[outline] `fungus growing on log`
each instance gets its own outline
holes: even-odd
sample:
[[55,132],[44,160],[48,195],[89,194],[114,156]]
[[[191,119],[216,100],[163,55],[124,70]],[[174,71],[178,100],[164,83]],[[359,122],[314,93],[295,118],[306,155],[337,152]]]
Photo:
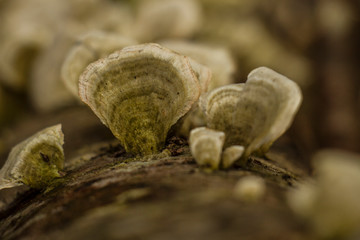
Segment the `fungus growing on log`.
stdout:
[[64,154],[63,150],[64,136],[61,130],[61,124],[46,128],[15,146],[11,151],[8,158],[0,172],[0,189],[13,187],[24,184],[37,189],[45,188],[56,178],[61,177],[59,171],[63,169],[64,161]]
[[169,129],[183,116],[190,110],[192,106],[199,98],[201,87],[188,58],[178,54],[157,44],[143,44],[125,48],[93,63],[88,66],[84,73],[80,76],[79,89],[80,98],[88,105],[121,143],[127,151],[139,155],[147,155],[159,152],[164,145]]

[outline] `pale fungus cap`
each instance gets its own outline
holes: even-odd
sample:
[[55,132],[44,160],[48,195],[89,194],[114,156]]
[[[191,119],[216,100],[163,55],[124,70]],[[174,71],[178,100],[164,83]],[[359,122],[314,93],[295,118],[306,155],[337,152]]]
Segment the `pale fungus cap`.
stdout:
[[[190,110],[185,116],[181,118],[181,122],[180,127],[177,128],[177,134],[184,137],[188,137],[191,130],[191,129],[205,125],[205,121],[204,116],[201,110],[198,106],[198,102],[193,105],[193,106]],[[201,90],[201,94],[206,93],[208,89],[210,82],[212,74],[210,69],[198,63],[194,60],[190,58],[189,57],[189,62],[193,71],[199,82]]]
[[355,154],[338,150],[329,150],[319,151],[313,158],[315,178],[311,181],[305,183],[298,188],[289,192],[288,197],[288,201],[290,206],[298,215],[307,219],[313,227],[316,233],[321,237],[325,239],[336,237],[343,239],[348,239],[348,237],[360,232],[360,207],[359,203],[360,195],[360,156]]
[[182,54],[190,57],[196,61],[210,68],[212,73],[212,77],[209,86],[209,90],[225,85],[233,83],[233,75],[235,74],[236,66],[234,60],[231,55],[229,50],[225,47],[213,46],[181,40],[168,40],[160,42],[162,45],[169,48]]
[[234,196],[238,199],[247,202],[256,202],[260,200],[265,194],[266,190],[266,186],[265,182],[262,178],[257,176],[252,175],[250,176],[246,176],[241,178],[236,184],[234,188]]
[[218,169],[220,164],[222,150],[225,139],[225,135],[223,132],[214,130],[205,127],[202,127],[194,129],[190,132],[189,143],[191,152],[196,161],[198,165],[212,168],[213,169]]
[[236,105],[240,98],[244,88],[246,84],[239,83],[241,84],[233,84],[220,87],[213,90],[204,95],[201,96],[200,101],[200,106],[205,114],[206,121],[209,128],[220,130],[225,132],[227,136],[225,145],[230,146],[236,144],[240,144],[243,142],[235,140],[239,137],[236,134],[236,129],[233,127],[234,123],[234,119],[233,115],[236,110]]
[[210,69],[207,67],[199,63],[192,59],[193,58],[188,57],[190,65],[195,75],[199,82],[201,89],[201,93],[204,93],[208,91],[208,87],[211,82],[212,77],[212,73]]
[[266,67],[261,67],[254,70],[249,74],[246,84],[239,84],[229,85],[215,89],[202,98],[201,104],[207,119],[207,126],[213,129],[224,131],[227,136],[225,146],[240,145],[245,147],[245,152],[243,158],[249,156],[252,152],[257,151],[263,153],[267,151],[274,141],[286,131],[292,122],[295,115],[300,105],[302,98],[301,92],[297,84],[284,76]]
[[144,42],[153,41],[160,38],[166,38],[171,37],[178,38],[189,37],[195,33],[201,26],[202,17],[201,8],[197,1],[191,0],[141,0],[137,12],[137,16],[135,21],[135,25],[133,30],[135,38]]
[[316,19],[320,27],[324,32],[332,37],[339,38],[337,37],[342,37],[350,31],[356,14],[354,10],[350,5],[343,1],[339,0],[321,0],[316,2],[316,10],[315,15],[317,19]]
[[30,1],[12,0],[5,3],[0,15],[0,33],[3,37],[0,44],[0,73],[5,84],[17,90],[24,90],[28,80],[28,76],[32,62],[35,58],[37,53],[45,48],[52,41],[54,32],[59,29],[59,23],[63,13],[67,10],[65,1],[47,0],[34,0]]
[[115,33],[109,33],[98,31],[92,31],[81,36],[79,40],[73,46],[70,50],[62,66],[61,73],[62,79],[68,89],[75,97],[79,98],[78,92],[79,78],[81,74],[86,68],[89,64],[101,58],[105,57],[116,50],[120,50],[127,46],[136,44],[135,40],[123,36],[123,35]]
[[27,82],[28,78],[28,74],[31,66],[30,62],[31,63],[38,53],[42,45],[41,41],[37,41],[37,39],[33,39],[29,40],[25,39],[16,39],[8,38],[0,40],[0,67],[1,81],[7,86],[17,91],[21,91],[25,89]]
[[68,35],[59,33],[56,38],[56,40],[40,53],[38,55],[36,59],[33,63],[30,81],[28,84],[28,90],[33,105],[39,112],[48,112],[61,107],[71,105],[75,102],[74,98],[66,88],[60,77],[61,67],[68,50],[71,46],[73,41],[72,37]]
[[[266,67],[261,67],[252,71],[248,76],[246,84],[250,88],[249,92],[255,91],[248,97],[251,103],[251,98],[257,95],[268,98],[259,103],[259,106],[264,105],[268,115],[265,124],[268,124],[268,128],[263,130],[263,135],[255,139],[251,146],[254,149],[260,148],[263,152],[268,151],[273,142],[281,136],[290,126],[302,102],[302,95],[300,87],[295,82],[280,74]],[[239,102],[238,106],[241,105],[246,109],[246,104]],[[237,116],[241,116],[240,112]],[[272,97],[275,100],[271,100]],[[251,149],[247,151],[253,151]],[[274,103],[272,106],[271,102]]]
[[169,129],[181,117],[187,113],[199,97],[201,91],[199,82],[193,71],[188,58],[171,51],[157,44],[143,44],[127,47],[89,65],[85,71],[80,77],[79,88],[80,98],[89,106],[105,125],[109,127],[115,137],[119,139],[126,151],[142,155],[157,153],[163,146]]
[[[184,41],[169,40],[161,42],[162,45],[181,54],[189,57],[190,64],[194,72],[200,83],[201,89],[201,93],[206,93],[213,86],[214,78],[213,70],[215,63],[212,67],[208,64],[217,61],[215,60],[213,61],[209,58],[214,57],[216,59],[215,52],[221,53],[221,50],[212,50],[209,46],[208,48],[204,47],[200,44],[194,44]],[[177,130],[177,134],[187,138],[191,130],[197,127],[205,126],[205,121],[204,116],[201,110],[197,104],[181,119],[182,123],[181,125]],[[203,47],[203,49],[196,50],[198,47]],[[224,76],[224,81],[226,81],[226,77]],[[219,59],[218,64],[221,60],[225,59]],[[223,66],[225,70],[227,68]]]
[[45,188],[55,178],[60,177],[59,170],[63,169],[64,161],[64,154],[62,145],[64,144],[64,136],[61,130],[61,124],[46,128],[15,146],[11,151],[6,162],[0,171],[0,189],[12,187],[25,184],[33,188]]
[[[128,32],[130,23],[132,24],[132,13],[127,3],[118,1],[86,0],[33,0],[29,1],[17,0],[11,0],[3,3],[0,15],[0,70],[1,80],[8,86],[18,90],[24,91],[34,81],[38,81],[37,76],[30,79],[29,76],[40,75],[40,79],[50,79],[49,82],[60,82],[59,69],[63,61],[62,54],[67,53],[68,49],[60,49],[65,36],[73,37],[77,35],[93,29],[103,29],[108,31],[123,32]],[[35,107],[41,110],[47,110],[62,106],[61,103],[68,100],[64,98],[66,89],[58,83],[59,89],[59,94],[51,89],[47,91],[38,90],[40,97],[49,94],[43,102],[38,99],[36,95],[32,96]],[[48,84],[45,80],[38,80],[47,85],[57,85],[52,83]],[[34,65],[33,62],[41,62]],[[44,104],[49,101],[48,105]]]

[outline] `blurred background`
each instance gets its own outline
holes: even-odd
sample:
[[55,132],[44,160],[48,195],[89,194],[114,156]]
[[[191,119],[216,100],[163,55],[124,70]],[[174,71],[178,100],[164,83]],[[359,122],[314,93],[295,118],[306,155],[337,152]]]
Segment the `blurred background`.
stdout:
[[[6,159],[11,147],[42,128],[62,122],[65,135],[65,150],[67,157],[71,157],[81,146],[113,138],[111,134],[85,105],[81,104],[66,87],[61,76],[61,67],[70,49],[78,44],[82,36],[95,30],[122,35],[139,43],[157,42],[180,52],[187,52],[199,62],[212,68],[217,82],[213,87],[234,82],[245,82],[247,74],[256,67],[267,66],[297,82],[303,91],[304,98],[302,106],[290,130],[280,140],[278,145],[294,149],[300,154],[302,161],[308,162],[311,155],[320,148],[337,148],[356,152],[360,151],[360,128],[358,120],[360,116],[360,91],[359,74],[360,36],[359,25],[360,2],[346,0],[216,0],[42,0],[0,0],[0,167]],[[217,50],[223,54],[205,54]]]

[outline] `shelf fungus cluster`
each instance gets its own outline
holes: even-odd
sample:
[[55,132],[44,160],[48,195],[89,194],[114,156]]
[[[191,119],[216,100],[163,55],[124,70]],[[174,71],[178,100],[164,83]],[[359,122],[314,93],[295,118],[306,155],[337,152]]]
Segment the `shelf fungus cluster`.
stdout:
[[61,129],[61,124],[46,128],[15,146],[11,151],[7,160],[0,172],[0,189],[12,187],[25,184],[33,188],[39,189],[46,188],[56,178],[61,177],[60,170],[62,170],[64,162],[64,154],[63,150],[64,136]]
[[139,155],[147,155],[159,152],[164,145],[167,134],[171,127],[183,116],[187,113],[198,99],[207,79],[201,79],[203,70],[202,66],[194,61],[159,45],[151,43],[127,47],[89,65],[79,78],[79,94],[82,101],[86,103],[119,140],[127,151]]
[[[201,98],[200,105],[204,112],[208,128],[225,133],[225,139],[223,144],[226,149],[223,154],[222,165],[217,157],[218,164],[213,164],[214,159],[208,160],[205,164],[201,159],[201,154],[207,155],[207,153],[198,153],[201,149],[195,150],[196,145],[191,145],[192,153],[197,152],[195,156],[196,160],[201,162],[202,165],[219,166],[226,168],[230,167],[234,162],[240,159],[245,159],[251,154],[263,154],[268,151],[273,142],[287,130],[291,123],[300,105],[302,99],[302,95],[300,89],[296,83],[272,70],[265,67],[261,67],[254,70],[249,74],[246,84],[234,84],[221,87],[209,92]],[[195,142],[195,135],[193,134],[191,143]]]

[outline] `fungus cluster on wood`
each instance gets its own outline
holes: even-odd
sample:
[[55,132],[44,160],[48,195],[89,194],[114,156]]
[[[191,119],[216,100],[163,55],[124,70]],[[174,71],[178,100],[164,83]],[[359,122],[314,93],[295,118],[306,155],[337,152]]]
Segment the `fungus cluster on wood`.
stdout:
[[141,155],[157,153],[163,148],[169,129],[177,122],[179,118],[186,114],[199,97],[201,90],[200,84],[188,58],[155,44],[144,44],[125,48],[89,65],[85,71],[80,77],[79,88],[80,97],[94,112],[119,140],[127,151]]
[[[225,140],[224,147],[230,147],[234,145],[243,147],[244,149],[237,147],[225,151],[225,162],[224,167],[229,167],[236,161],[232,158],[230,161],[230,152],[236,151],[233,156],[238,156],[237,160],[241,158],[245,159],[252,154],[263,154],[268,151],[273,142],[287,130],[291,123],[300,105],[302,98],[300,89],[296,83],[268,68],[262,67],[253,70],[249,75],[246,84],[237,84],[227,85],[213,90],[203,96],[200,102],[201,108],[203,109],[208,127],[225,133]],[[209,162],[209,165],[213,166],[213,164]]]
[[[228,85],[206,92],[211,76],[210,69],[185,56],[153,43],[124,47],[133,41],[114,35],[96,34],[88,34],[73,48],[63,66],[63,78],[73,93],[79,91],[80,99],[87,104],[120,142],[126,151],[138,155],[147,155],[159,153],[163,148],[170,129],[182,117],[192,109],[204,112],[207,128],[203,127],[192,130],[189,139],[190,149],[197,163],[202,166],[209,166],[213,169],[228,168],[240,159],[246,159],[251,153],[265,153],[274,141],[289,127],[301,101],[301,93],[299,87],[289,79],[265,67],[261,67],[251,72],[246,83]],[[62,149],[63,137],[59,125],[42,131],[13,149],[6,164],[1,172],[5,187],[23,183],[40,189],[53,178],[59,177],[58,170],[62,168],[64,158]],[[123,48],[107,56],[111,50]],[[94,62],[88,64],[101,56],[106,56]],[[200,104],[200,108],[196,108],[196,104]]]
[[[168,220],[168,206],[192,209],[176,220],[190,217],[188,232],[200,231],[216,238],[207,228],[220,232],[224,216],[234,224],[226,229],[260,227],[259,218],[269,230],[269,215],[277,226],[290,222],[290,229],[281,228],[280,235],[300,237],[297,231],[307,231],[322,239],[346,238],[358,239],[360,235],[360,208],[358,203],[360,183],[360,157],[336,151],[325,151],[314,156],[314,177],[302,182],[304,176],[309,174],[299,160],[312,152],[300,151],[302,143],[307,142],[312,147],[311,128],[318,128],[316,124],[308,128],[306,112],[294,130],[305,129],[299,139],[284,138],[273,152],[267,154],[272,145],[290,126],[303,100],[298,84],[305,90],[317,76],[336,81],[341,74],[350,83],[346,64],[336,65],[339,53],[337,47],[329,59],[317,59],[321,68],[312,68],[311,56],[302,53],[317,42],[320,33],[324,41],[333,45],[345,39],[355,25],[351,21],[355,14],[350,7],[339,0],[331,1],[322,0],[315,4],[293,4],[297,1],[281,1],[277,4],[266,4],[262,1],[170,0],[138,0],[134,1],[98,0],[85,1],[81,0],[0,0],[0,124],[4,131],[0,139],[0,155],[10,152],[6,162],[0,171],[0,207],[1,214],[0,238],[13,238],[42,229],[49,233],[45,221],[52,225],[51,214],[62,213],[55,223],[68,222],[54,227],[55,235],[69,226],[76,233],[83,225],[88,230],[87,220],[101,212],[101,227],[118,217],[116,223],[102,231],[112,236],[121,233],[118,223],[133,224],[130,235],[139,230],[140,218],[128,219],[143,214],[125,214],[123,204],[128,209],[133,205],[159,206],[154,223],[162,223],[157,213],[165,212],[164,219]],[[72,112],[59,121],[72,129],[77,139],[68,141],[69,159],[64,167],[64,137],[60,124],[46,128],[21,142],[23,136],[36,129],[47,126],[67,111]],[[338,114],[329,123],[340,127],[333,132],[350,136],[349,142],[357,136],[350,134],[357,127],[351,123],[354,112],[349,97],[342,105],[349,106],[343,115],[350,124],[337,124]],[[91,193],[96,201],[90,201],[79,214],[67,213],[71,206],[80,206],[92,190],[102,190]],[[15,123],[12,111],[19,113],[31,109],[35,118]],[[17,193],[16,201],[4,199],[8,192]],[[253,69],[245,83],[233,84]],[[288,191],[288,208],[285,204],[284,191]],[[101,142],[103,132],[111,142]],[[89,117],[94,117],[95,126],[88,124]],[[353,84],[345,84],[342,90],[346,92]],[[90,115],[73,114],[80,109]],[[154,210],[143,219],[148,222]],[[2,190],[23,185],[28,187]],[[86,211],[85,218],[76,219]],[[294,8],[298,10],[295,14],[289,14]],[[298,225],[303,218],[307,224]],[[291,208],[295,214],[286,214]],[[29,187],[41,191],[28,191]],[[109,218],[108,212],[116,212]],[[168,204],[163,207],[165,197]],[[231,168],[227,171],[213,171]],[[19,144],[10,149],[18,140]]]
[[60,170],[62,170],[64,165],[64,153],[62,145],[64,144],[64,136],[61,129],[61,123],[43,130],[30,137],[17,145],[12,149],[6,162],[0,171],[0,189],[12,187],[25,184],[33,188],[41,189],[47,187],[56,178],[61,177]]

